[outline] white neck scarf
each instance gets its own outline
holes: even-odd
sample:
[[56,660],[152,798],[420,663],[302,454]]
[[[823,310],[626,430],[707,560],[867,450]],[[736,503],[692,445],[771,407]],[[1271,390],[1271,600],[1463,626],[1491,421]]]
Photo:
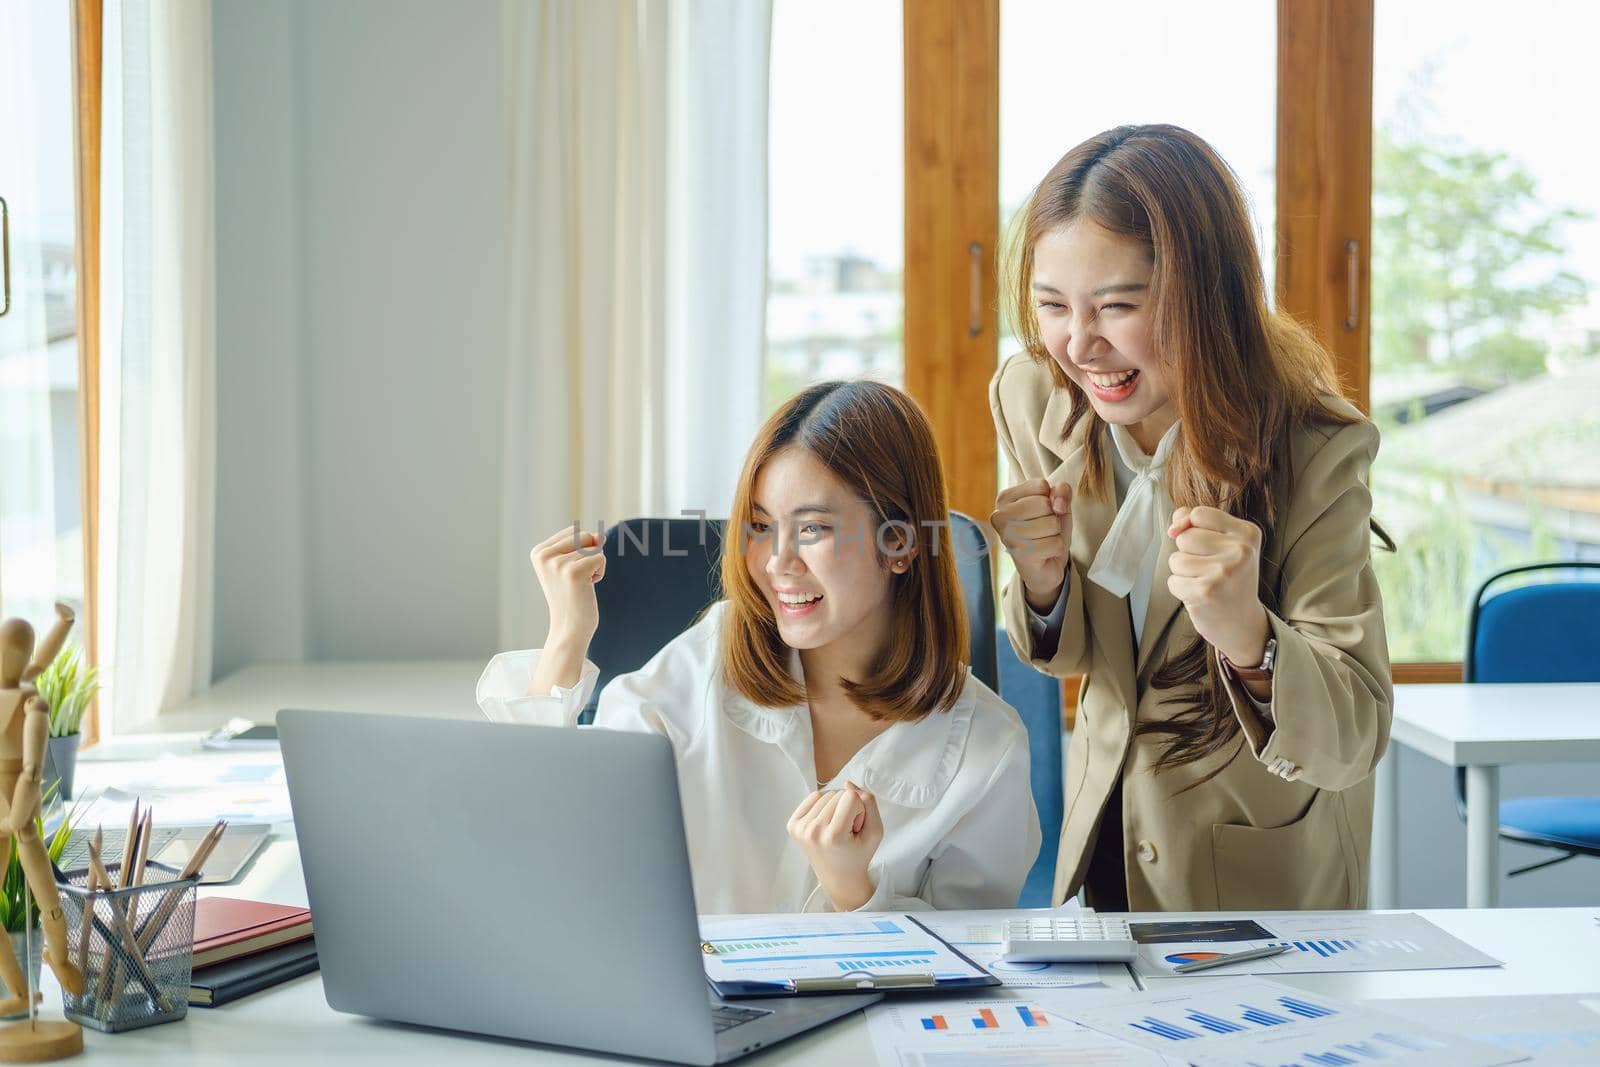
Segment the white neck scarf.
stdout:
[[1127,596],[1139,574],[1143,562],[1164,536],[1170,522],[1173,506],[1164,484],[1165,467],[1178,436],[1180,423],[1174,423],[1159,441],[1154,456],[1146,456],[1125,427],[1115,424],[1109,425],[1112,441],[1124,463],[1134,476],[1115,518],[1088,571],[1087,578],[1117,596]]

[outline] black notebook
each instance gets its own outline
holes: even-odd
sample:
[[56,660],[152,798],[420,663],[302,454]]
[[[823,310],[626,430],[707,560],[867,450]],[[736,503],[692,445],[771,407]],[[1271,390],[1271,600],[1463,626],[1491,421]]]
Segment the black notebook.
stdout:
[[188,1004],[195,1006],[213,1007],[319,969],[314,938],[307,938],[251,955],[197,969],[192,973]]

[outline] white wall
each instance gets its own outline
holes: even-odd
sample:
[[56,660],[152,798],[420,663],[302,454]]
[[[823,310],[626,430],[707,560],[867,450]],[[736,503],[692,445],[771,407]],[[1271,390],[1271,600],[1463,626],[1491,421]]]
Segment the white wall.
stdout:
[[298,278],[300,250],[295,240],[298,74],[295,5],[218,0],[214,7],[218,388],[214,670],[219,678],[254,660],[299,660],[305,657],[304,568],[305,530],[300,488],[303,365]]
[[501,104],[499,6],[496,0],[295,0],[281,3],[217,0],[214,13],[218,196],[218,481],[215,669],[218,677],[254,660],[452,658],[486,654],[494,641],[501,380],[503,368],[506,150]]

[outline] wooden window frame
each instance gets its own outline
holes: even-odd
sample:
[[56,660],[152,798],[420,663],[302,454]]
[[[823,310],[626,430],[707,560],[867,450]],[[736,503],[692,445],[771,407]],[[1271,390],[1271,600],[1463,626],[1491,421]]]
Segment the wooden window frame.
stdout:
[[1364,412],[1369,409],[1370,310],[1367,295],[1370,280],[1372,125],[1373,0],[1278,0],[1277,216],[1275,220],[1277,304],[1308,326],[1331,351],[1345,395]]
[[943,461],[951,507],[983,522],[990,515],[997,490],[997,446],[986,391],[996,365],[997,330],[995,252],[999,228],[999,0],[906,0],[903,8],[905,205],[904,308],[904,369],[906,389],[928,412]]
[[[103,0],[74,0],[72,11],[74,91],[74,162],[76,189],[76,258],[81,483],[80,487],[83,536],[84,616],[80,637],[88,664],[97,665],[98,551],[99,538],[98,513],[100,414],[99,369],[100,311],[100,173],[102,116]],[[81,726],[82,745],[91,746],[99,740],[99,700],[92,701]]]
[[[906,0],[904,7],[905,134],[905,380],[908,391],[928,410],[946,467],[952,507],[980,519],[988,516],[997,487],[995,443],[987,401],[987,384],[995,363],[996,321],[995,250],[1001,232],[998,205],[1000,0]],[[1370,409],[1370,281],[1374,0],[1277,0],[1276,300],[1330,347],[1344,393],[1364,412]],[[1397,683],[1460,681],[1461,663],[1398,663],[1391,668]]]

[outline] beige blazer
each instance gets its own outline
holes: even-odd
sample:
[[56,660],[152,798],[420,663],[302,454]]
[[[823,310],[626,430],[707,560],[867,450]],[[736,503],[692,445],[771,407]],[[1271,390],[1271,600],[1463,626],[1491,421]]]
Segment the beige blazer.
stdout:
[[[1280,460],[1288,504],[1274,534],[1262,547],[1262,572],[1276,583],[1280,611],[1268,614],[1277,649],[1270,723],[1262,726],[1242,689],[1230,693],[1243,730],[1241,741],[1197,762],[1157,774],[1151,771],[1164,739],[1133,736],[1134,723],[1170,718],[1174,710],[1149,683],[1156,668],[1197,636],[1185,611],[1167,588],[1170,539],[1161,547],[1141,642],[1135,649],[1128,603],[1084,577],[1115,515],[1115,502],[1074,496],[1069,591],[1059,644],[1049,660],[1035,657],[1020,580],[1011,580],[1003,595],[1004,625],[1020,658],[1052,676],[1085,675],[1067,758],[1066,810],[1057,859],[1054,898],[1058,904],[1077,892],[1085,878],[1102,810],[1120,776],[1129,907],[1135,910],[1354,908],[1366,905],[1374,769],[1386,746],[1391,724],[1392,688],[1379,589],[1370,562],[1368,475],[1379,441],[1375,427],[1365,420],[1348,425],[1302,426],[1292,432]],[[1088,418],[1064,436],[1071,398],[1055,387],[1048,369],[1020,353],[1006,360],[990,384],[991,409],[1014,483],[1040,477],[1078,487]],[[1268,770],[1281,756],[1302,773],[1293,783]]]

